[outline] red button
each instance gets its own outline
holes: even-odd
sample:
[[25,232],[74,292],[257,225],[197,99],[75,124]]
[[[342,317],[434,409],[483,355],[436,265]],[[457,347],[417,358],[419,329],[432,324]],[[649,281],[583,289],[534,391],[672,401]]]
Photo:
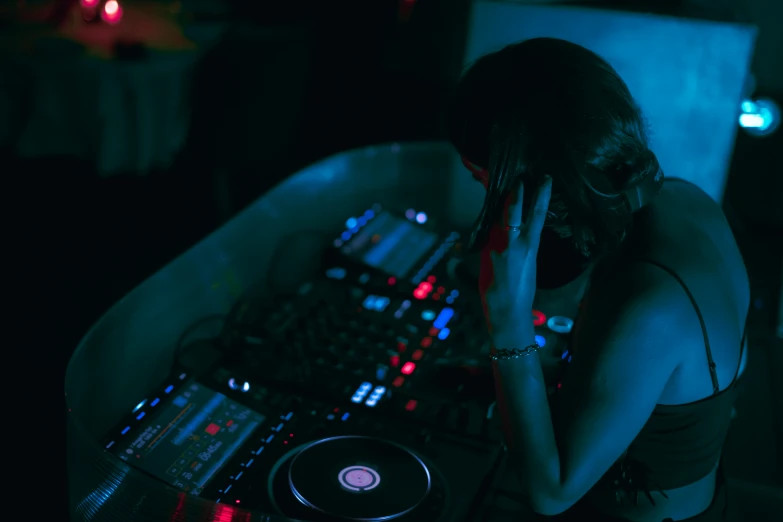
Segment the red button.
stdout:
[[406,362],[401,369],[401,373],[405,375],[409,375],[412,374],[416,367],[415,363],[411,362]]
[[397,376],[392,382],[392,386],[397,388],[401,387],[404,383],[405,379],[403,376]]

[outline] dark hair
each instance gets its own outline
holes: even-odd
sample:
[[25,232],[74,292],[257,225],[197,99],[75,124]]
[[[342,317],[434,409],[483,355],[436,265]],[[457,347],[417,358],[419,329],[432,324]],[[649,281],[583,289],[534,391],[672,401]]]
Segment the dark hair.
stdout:
[[659,170],[657,159],[649,149],[645,120],[625,83],[605,60],[582,46],[558,39],[537,38],[510,45],[497,52],[483,56],[472,65],[458,83],[450,114],[449,129],[450,138],[460,154],[489,172],[489,185],[470,245],[479,248],[485,241],[490,227],[498,220],[506,197],[521,182],[525,184],[525,209],[547,173],[553,177],[553,192],[546,227],[562,238],[570,238],[577,252],[587,258],[597,258],[614,251],[630,231],[631,215],[623,205],[608,205],[606,196],[616,196],[622,189]]

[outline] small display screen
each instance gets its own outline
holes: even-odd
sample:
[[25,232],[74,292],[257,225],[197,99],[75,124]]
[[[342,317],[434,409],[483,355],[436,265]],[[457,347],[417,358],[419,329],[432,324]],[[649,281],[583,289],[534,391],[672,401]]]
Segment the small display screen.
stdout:
[[435,246],[439,237],[418,225],[401,218],[396,217],[386,212],[383,212],[373,219],[346,244],[341,247],[341,252],[346,256],[358,259],[365,264],[397,278],[404,278],[429,250]]
[[225,464],[264,421],[265,417],[198,383],[192,382],[182,388],[176,396],[159,410],[126,445],[116,443],[113,448],[118,456],[129,463],[191,494],[198,495],[209,481]]

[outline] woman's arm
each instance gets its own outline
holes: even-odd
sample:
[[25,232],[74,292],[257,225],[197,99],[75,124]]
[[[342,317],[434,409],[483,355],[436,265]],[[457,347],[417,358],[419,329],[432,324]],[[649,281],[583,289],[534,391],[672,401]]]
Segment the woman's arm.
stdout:
[[[549,406],[538,354],[493,363],[499,410],[502,416],[506,441],[513,464],[520,476],[525,500],[534,511],[546,515],[558,514],[569,508],[589,490],[622,454],[638,434],[650,416],[668,380],[680,361],[683,319],[681,298],[687,300],[678,287],[674,287],[665,275],[652,266],[641,265],[617,277],[612,286],[616,289],[583,306],[574,341],[574,354],[553,413]],[[530,345],[534,337],[533,326],[526,323],[504,328],[492,336],[498,350]]]

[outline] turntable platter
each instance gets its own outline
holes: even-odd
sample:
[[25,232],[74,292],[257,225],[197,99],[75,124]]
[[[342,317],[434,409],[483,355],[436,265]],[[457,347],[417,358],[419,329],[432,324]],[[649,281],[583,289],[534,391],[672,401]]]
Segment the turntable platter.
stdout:
[[366,521],[389,520],[405,515],[421,504],[430,492],[431,478],[428,468],[418,457],[403,447],[388,441],[371,437],[345,436],[320,440],[305,447],[294,457],[289,468],[288,481],[292,493],[301,504],[330,517],[346,520]]

